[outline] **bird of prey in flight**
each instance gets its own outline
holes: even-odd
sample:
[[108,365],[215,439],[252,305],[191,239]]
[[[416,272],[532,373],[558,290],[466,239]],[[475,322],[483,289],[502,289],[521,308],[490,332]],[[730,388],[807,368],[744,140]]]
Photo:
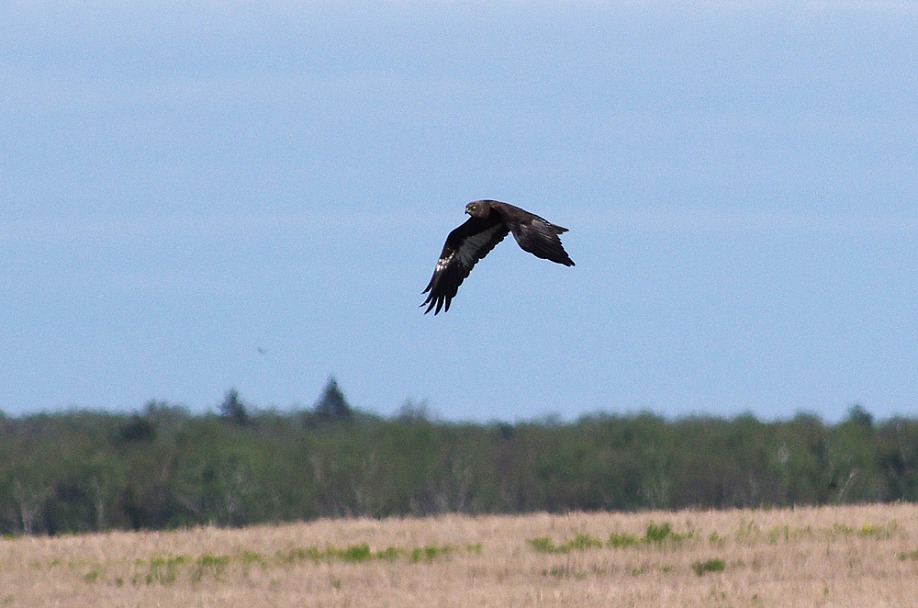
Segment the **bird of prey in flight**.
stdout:
[[568,266],[575,266],[564,249],[558,236],[568,229],[555,225],[540,217],[516,206],[493,200],[480,200],[468,203],[465,210],[470,217],[466,222],[449,233],[430,281],[423,293],[429,293],[422,306],[428,305],[425,314],[433,310],[435,315],[442,311],[448,311],[453,297],[476,263],[487,255],[508,233],[512,233],[520,247],[538,257]]

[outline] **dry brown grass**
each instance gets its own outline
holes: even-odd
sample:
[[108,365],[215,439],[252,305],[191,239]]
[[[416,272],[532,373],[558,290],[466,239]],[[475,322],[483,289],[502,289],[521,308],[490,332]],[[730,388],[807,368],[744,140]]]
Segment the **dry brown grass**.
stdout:
[[[98,608],[121,606],[236,606],[395,607],[622,606],[791,607],[800,606],[877,607],[918,607],[918,505],[872,505],[866,506],[759,511],[614,513],[477,517],[447,516],[427,519],[337,520],[233,530],[205,528],[163,533],[113,533],[52,538],[17,538],[0,540],[0,606],[87,606]],[[646,537],[650,523],[664,529],[663,540],[650,543]],[[618,547],[608,543],[614,533]]]

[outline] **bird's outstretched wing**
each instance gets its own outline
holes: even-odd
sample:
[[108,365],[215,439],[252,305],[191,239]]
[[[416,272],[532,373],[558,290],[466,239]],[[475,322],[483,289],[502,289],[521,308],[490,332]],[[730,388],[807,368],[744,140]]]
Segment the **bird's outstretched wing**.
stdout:
[[520,247],[526,251],[531,253],[537,257],[568,266],[574,266],[574,263],[565,251],[558,235],[564,233],[568,229],[552,224],[536,215],[530,221],[522,222],[510,222],[509,227]]
[[483,219],[472,217],[449,234],[429,283],[423,293],[428,293],[427,298],[421,306],[428,305],[425,314],[433,310],[436,316],[441,310],[448,311],[451,300],[456,294],[459,287],[477,262],[485,257],[510,231],[496,213],[487,218]]

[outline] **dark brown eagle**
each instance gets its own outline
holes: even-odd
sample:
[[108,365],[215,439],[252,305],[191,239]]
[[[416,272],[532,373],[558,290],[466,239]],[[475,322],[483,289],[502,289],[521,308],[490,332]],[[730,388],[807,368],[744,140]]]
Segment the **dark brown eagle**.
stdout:
[[441,310],[448,311],[453,297],[476,263],[484,257],[511,232],[522,249],[538,257],[569,266],[575,265],[564,249],[558,235],[568,230],[553,224],[538,216],[513,205],[493,200],[480,200],[468,203],[465,212],[471,216],[468,220],[449,234],[441,253],[431,280],[423,293],[429,293],[422,306],[427,305],[426,314],[433,309],[436,316]]

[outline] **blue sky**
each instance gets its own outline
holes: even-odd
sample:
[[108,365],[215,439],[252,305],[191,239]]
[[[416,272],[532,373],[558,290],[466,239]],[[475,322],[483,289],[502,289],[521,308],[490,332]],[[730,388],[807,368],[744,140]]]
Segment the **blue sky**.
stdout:
[[[360,408],[390,415],[410,400],[447,419],[514,420],[648,409],[669,416],[753,413],[768,420],[810,411],[832,421],[857,402],[879,417],[916,414],[918,402],[918,92],[918,8],[911,2],[659,2],[354,2],[198,3],[10,2],[0,7],[0,327],[0,410],[14,414],[77,407],[132,411],[155,398],[201,410],[214,407],[231,386],[257,407],[311,406],[330,374]],[[463,220],[467,200],[495,198],[519,205],[570,229],[563,242],[577,265],[569,269],[531,257],[507,239],[476,267],[446,314],[424,316],[418,306],[444,239]]]

